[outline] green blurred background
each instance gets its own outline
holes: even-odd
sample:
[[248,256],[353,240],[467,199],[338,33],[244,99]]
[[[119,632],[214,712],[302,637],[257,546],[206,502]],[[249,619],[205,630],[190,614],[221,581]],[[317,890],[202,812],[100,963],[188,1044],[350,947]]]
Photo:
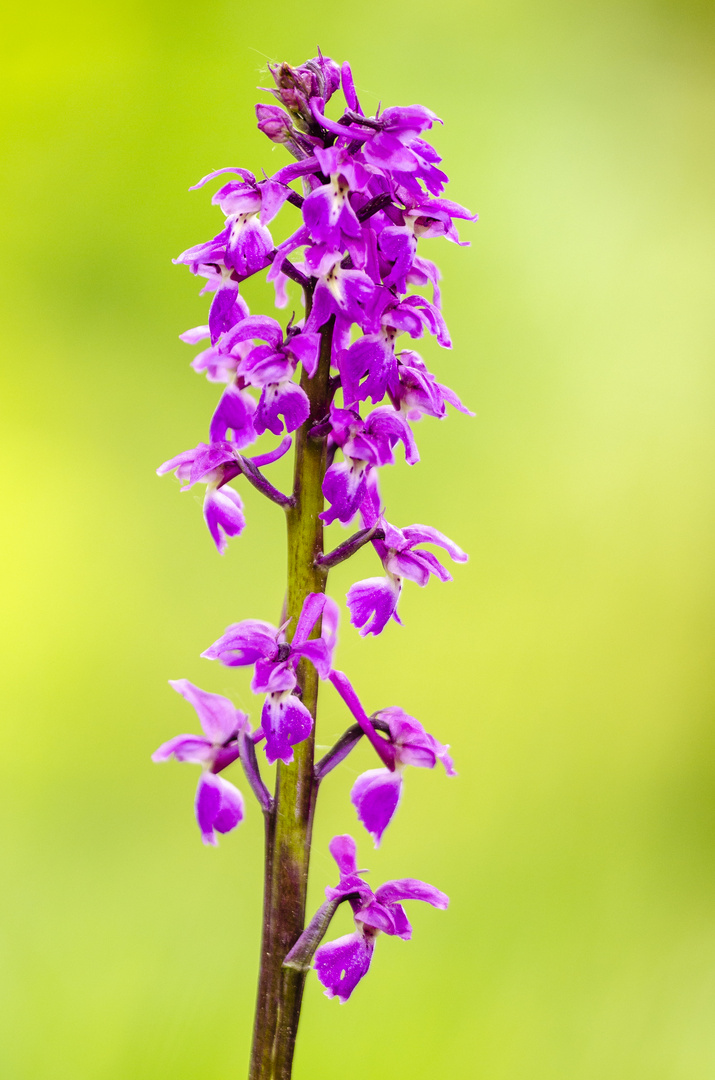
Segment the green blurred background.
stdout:
[[[423,349],[431,365],[479,414],[420,425],[421,465],[396,468],[384,481],[390,518],[436,524],[472,554],[453,584],[404,591],[404,625],[366,642],[344,625],[338,657],[371,708],[398,702],[453,747],[460,778],[412,770],[401,812],[378,853],[357,830],[347,792],[356,773],[372,763],[363,749],[326,782],[317,822],[312,900],[335,875],[325,846],[333,832],[353,830],[374,880],[414,874],[450,893],[451,911],[413,910],[414,942],[380,939],[372,972],[346,1007],[326,1000],[310,977],[297,1056],[295,1080],[463,1077],[484,1080],[710,1080],[715,1074],[715,741],[712,734],[714,141],[713,11],[699,0],[484,0],[480,3],[308,5],[144,2],[12,5],[6,13],[2,64],[3,346],[2,699],[0,953],[0,1075],[8,1080],[224,1080],[245,1074],[257,964],[262,840],[257,810],[215,850],[202,848],[191,811],[196,770],[149,762],[156,744],[195,725],[193,713],[165,684],[185,676],[255,711],[246,678],[198,658],[230,621],[249,616],[277,619],[284,584],[281,514],[247,491],[248,529],[221,560],[205,532],[196,498],[153,474],[157,463],[202,439],[218,391],[191,372],[179,332],[204,320],[206,302],[172,256],[215,232],[221,217],[205,192],[186,191],[207,170],[230,164],[273,170],[288,158],[255,132],[252,108],[267,58],[299,63],[317,50],[351,62],[365,105],[426,103],[447,121],[434,135],[453,181],[448,193],[481,213],[468,250],[428,241],[444,272],[444,305],[455,350]],[[347,721],[338,700],[326,692],[318,742],[329,743]],[[367,551],[331,579],[334,596],[376,569]],[[259,283],[247,294],[256,310],[269,298]]]

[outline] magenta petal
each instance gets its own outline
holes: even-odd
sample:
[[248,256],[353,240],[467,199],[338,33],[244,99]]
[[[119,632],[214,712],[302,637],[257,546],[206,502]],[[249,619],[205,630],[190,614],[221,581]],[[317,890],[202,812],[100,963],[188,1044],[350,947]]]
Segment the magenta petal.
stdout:
[[[427,586],[432,568],[424,556],[430,554],[419,550],[414,552],[406,548],[404,551],[397,551],[386,560],[385,567],[388,571],[398,576],[413,581],[421,587]],[[451,580],[451,575],[438,563],[443,573],[447,575],[446,580]]]
[[358,628],[362,636],[369,634],[379,635],[391,617],[395,616],[397,604],[400,593],[400,584],[392,579],[379,577],[361,580],[353,585],[348,591],[346,598],[351,617],[352,624]]
[[245,526],[245,520],[242,501],[237,492],[227,486],[217,489],[208,485],[203,506],[204,519],[214,542],[220,554],[224,554],[227,547],[227,538],[240,535]]
[[219,810],[214,823],[214,828],[219,832],[224,834],[232,830],[244,819],[244,801],[241,792],[231,783],[222,777],[215,777],[218,783],[221,798]]
[[449,897],[443,892],[428,884],[417,879],[406,878],[386,882],[376,890],[375,897],[380,903],[391,904],[409,899],[419,900],[430,904],[435,907],[444,910],[449,906]]
[[397,934],[392,908],[378,903],[373,897],[365,903],[355,915],[355,921],[361,924],[391,935]]
[[325,995],[331,998],[337,996],[341,1003],[346,1003],[359,982],[368,973],[374,948],[374,941],[371,936],[356,932],[342,937],[321,946],[316,950],[314,965],[318,978],[325,988]]
[[442,763],[448,776],[454,776],[458,775],[454,767],[454,763],[452,758],[448,751],[450,746],[441,744],[435,740],[437,757]]
[[235,384],[229,384],[223,393],[210,423],[209,438],[211,443],[219,443],[229,440],[228,431],[234,432],[232,441],[237,449],[245,447],[255,441],[254,416],[256,409],[256,403],[249,392],[240,390]]
[[296,678],[291,660],[279,661],[261,658],[256,661],[253,678],[251,684],[251,688],[254,693],[274,693],[292,690],[296,685]]
[[300,647],[306,642],[324,608],[326,601],[325,595],[321,593],[309,593],[305,599],[295,629],[293,640],[293,647]]
[[204,843],[216,846],[218,842],[214,830],[225,833],[234,828],[242,820],[244,811],[243,798],[240,792],[228,781],[211,773],[205,772],[200,777],[197,789],[195,803],[195,812]]
[[280,346],[283,336],[283,332],[279,323],[270,316],[256,315],[246,317],[231,330],[221,342],[221,348],[226,351],[231,350],[239,342],[251,340],[261,340],[267,342],[276,349]]
[[337,642],[337,629],[339,624],[340,612],[338,604],[330,597],[326,597],[325,606],[322,613],[321,636],[326,643],[327,648],[331,656]]
[[430,526],[415,524],[402,530],[404,536],[411,546],[417,543],[432,543],[445,549],[454,561],[464,562],[468,561],[468,555],[449,538],[438,530]]
[[379,846],[383,833],[395,814],[401,798],[403,781],[401,773],[383,768],[368,771],[360,775],[353,786],[351,793],[351,800],[356,809],[359,820],[375,840],[375,848]]
[[296,383],[287,380],[280,382],[267,384],[262,391],[254,423],[256,432],[261,435],[267,429],[277,436],[283,432],[283,416],[288,433],[296,430],[307,420],[310,410],[309,402],[305,393]]
[[356,843],[353,837],[348,834],[342,834],[332,838],[329,845],[329,850],[336,862],[341,875],[340,877],[357,873],[356,847]]
[[253,664],[259,659],[273,656],[277,648],[276,641],[278,634],[277,628],[263,620],[247,619],[229,626],[220,638],[201,654],[203,658],[216,659],[228,666],[241,666]]
[[332,655],[325,642],[322,638],[309,641],[295,650],[295,654],[306,658],[313,664],[321,679],[327,679],[331,672]]
[[211,344],[215,345],[221,335],[232,327],[237,320],[235,316],[241,313],[236,311],[237,303],[239,297],[237,285],[221,286],[215,294],[210,307],[208,322],[210,329],[210,336]]
[[180,340],[191,345],[197,344],[200,341],[210,337],[210,331],[208,325],[201,325],[190,329],[179,335]]
[[151,755],[152,761],[158,763],[168,761],[173,755],[177,761],[201,764],[210,760],[213,755],[213,745],[211,739],[189,734],[176,736],[164,743]]
[[290,338],[287,344],[287,348],[297,360],[301,362],[311,379],[317,370],[321,340],[320,333],[300,333]]
[[349,459],[343,462],[332,464],[327,470],[323,480],[322,488],[324,496],[331,504],[330,508],[319,515],[327,525],[337,520],[345,524],[351,521],[360,508],[366,493],[366,462]]
[[401,904],[391,904],[390,907],[393,923],[393,934],[405,940],[410,940],[412,936],[412,927]]
[[292,746],[306,739],[313,727],[312,717],[306,706],[288,690],[282,693],[268,694],[262,710],[261,725],[266,738],[265,747],[266,757],[269,764],[279,759],[289,765],[294,758]]
[[228,698],[217,694],[204,691],[185,679],[180,680],[169,680],[169,685],[187,701],[195,709],[203,730],[212,743],[220,744],[231,738],[247,724],[247,716],[238,710]]
[[[314,666],[322,679],[327,679],[331,672],[332,656],[337,640],[337,628],[339,617],[339,610],[335,601],[323,594],[312,593],[307,596],[302,608],[293,638],[292,649],[294,655],[306,657]],[[318,639],[307,640],[320,616],[322,615],[321,635]]]
[[216,846],[218,842],[214,832],[214,824],[219,812],[221,804],[221,794],[217,777],[210,773],[202,773],[198,783],[195,801],[195,814],[202,835],[203,843]]

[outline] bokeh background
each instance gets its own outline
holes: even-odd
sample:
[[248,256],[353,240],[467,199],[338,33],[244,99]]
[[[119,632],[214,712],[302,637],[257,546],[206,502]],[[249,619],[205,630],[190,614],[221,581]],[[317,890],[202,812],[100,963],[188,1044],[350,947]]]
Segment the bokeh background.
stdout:
[[[707,1080],[715,1074],[715,742],[712,729],[714,126],[713,10],[702,0],[495,0],[331,5],[159,2],[40,3],[7,5],[2,51],[2,562],[2,648],[0,1074],[8,1080],[224,1080],[245,1074],[258,955],[262,835],[257,811],[216,850],[202,848],[191,812],[196,770],[149,762],[156,744],[195,725],[192,711],[165,684],[185,676],[255,712],[247,679],[198,658],[229,622],[248,616],[277,619],[285,577],[281,514],[247,491],[248,530],[220,559],[205,532],[197,499],[153,473],[159,462],[202,439],[218,391],[192,373],[178,332],[205,320],[195,281],[169,259],[215,231],[221,214],[189,186],[208,170],[232,163],[272,171],[286,159],[254,130],[253,107],[267,58],[299,63],[317,50],[351,61],[365,105],[426,103],[447,121],[433,136],[454,181],[447,194],[481,212],[466,250],[430,241],[444,272],[444,305],[455,350],[423,349],[431,365],[479,414],[420,425],[421,464],[385,477],[388,513],[399,524],[425,520],[451,535],[472,554],[452,584],[405,589],[400,627],[365,642],[344,625],[338,657],[371,708],[398,702],[453,748],[460,778],[412,770],[403,807],[378,853],[356,829],[347,791],[371,758],[363,749],[327,781],[317,821],[312,900],[335,875],[325,846],[333,832],[353,830],[375,881],[413,874],[449,892],[451,911],[413,910],[414,941],[380,940],[370,976],[344,1008],[308,983],[295,1080],[462,1077],[483,1080]],[[338,699],[326,692],[318,742],[328,744],[347,722]],[[376,570],[367,551],[331,579],[333,595]],[[255,309],[269,298],[259,283],[248,294]]]

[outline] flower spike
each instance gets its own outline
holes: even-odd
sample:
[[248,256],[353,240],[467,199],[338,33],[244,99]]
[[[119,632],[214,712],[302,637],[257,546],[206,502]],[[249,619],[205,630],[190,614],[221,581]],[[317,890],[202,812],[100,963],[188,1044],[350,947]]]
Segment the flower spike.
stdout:
[[[177,735],[154,751],[154,761],[178,760],[201,766],[194,810],[204,844],[213,845],[244,818],[243,798],[223,772],[238,759],[266,820],[266,862],[263,942],[251,1074],[290,1077],[303,980],[312,964],[327,996],[346,1002],[368,972],[379,934],[409,939],[412,931],[402,903],[416,899],[443,910],[447,895],[416,878],[394,879],[373,890],[358,867],[355,839],[346,834],[333,837],[330,848],[340,878],[306,927],[305,912],[312,817],[322,783],[365,736],[378,756],[378,766],[353,778],[350,798],[358,819],[378,847],[402,799],[407,766],[455,771],[447,748],[398,706],[368,715],[347,675],[335,667],[339,608],[325,593],[330,571],[372,545],[381,567],[379,576],[350,578],[346,599],[350,620],[361,636],[380,635],[390,621],[401,622],[397,607],[406,578],[422,587],[433,577],[450,581],[441,551],[460,564],[468,555],[431,525],[391,525],[380,495],[381,471],[421,462],[413,427],[425,417],[444,420],[449,409],[473,415],[415,351],[417,339],[434,338],[446,363],[452,343],[440,292],[441,270],[424,249],[427,239],[464,246],[458,230],[476,217],[443,191],[449,179],[429,138],[440,118],[425,105],[380,104],[371,116],[361,101],[351,66],[319,54],[299,64],[267,64],[270,100],[256,106],[257,129],[291,156],[272,169],[256,172],[233,165],[207,172],[191,190],[209,190],[218,220],[209,238],[189,246],[175,260],[195,276],[208,303],[202,322],[179,336],[197,350],[190,367],[215,387],[203,441],[160,465],[159,474],[174,472],[185,490],[204,484],[203,516],[218,552],[244,531],[256,490],[284,510],[288,536],[288,580],[279,624],[242,616],[201,655],[228,668],[251,668],[251,691],[262,697],[260,725],[254,730],[229,699],[179,679],[171,684],[196,710],[202,733]],[[320,686],[329,680],[351,716],[347,729],[316,763],[314,754]],[[274,313],[250,311],[242,282],[262,272],[273,287]],[[262,471],[292,450],[292,489],[285,495]],[[327,943],[323,940],[336,909],[345,902],[352,908],[354,931]],[[261,757],[278,767],[272,792],[261,775]],[[342,540],[323,535],[336,522],[350,530]]]

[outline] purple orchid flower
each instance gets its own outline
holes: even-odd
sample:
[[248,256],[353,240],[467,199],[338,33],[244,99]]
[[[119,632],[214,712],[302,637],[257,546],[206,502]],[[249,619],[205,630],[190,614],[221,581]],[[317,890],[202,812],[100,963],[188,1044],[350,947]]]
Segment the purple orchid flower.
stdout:
[[351,905],[356,928],[354,932],[320,946],[315,953],[314,968],[328,998],[337,997],[342,1004],[346,1002],[370,967],[376,938],[381,933],[410,940],[412,929],[402,905],[403,901],[413,899],[422,901],[442,910],[448,908],[449,900],[446,894],[425,882],[409,878],[389,881],[380,886],[374,893],[360,875],[357,865],[355,841],[349,834],[334,837],[328,847],[340,870],[340,881],[336,888],[325,888],[328,901],[347,899]]
[[[255,666],[251,687],[253,692],[267,694],[263,707],[261,726],[266,739],[265,750],[269,764],[279,759],[289,765],[293,760],[293,746],[307,738],[312,729],[313,721],[310,712],[293,692],[297,686],[296,666],[302,657],[309,659],[323,680],[330,675],[339,613],[337,604],[323,594],[311,593],[306,597],[291,643],[285,638],[285,626],[278,628],[262,620],[249,619],[230,625],[222,636],[201,655],[212,660],[217,659],[226,666]],[[320,638],[308,640],[317,621],[322,616],[322,629]]]
[[200,264],[217,264],[243,278],[268,265],[271,253],[275,246],[269,230],[259,217],[262,206],[262,194],[254,176],[247,170],[228,168],[215,171],[202,178],[193,188],[199,188],[222,172],[238,172],[242,178],[238,181],[229,181],[213,196],[212,203],[219,205],[227,220],[222,231],[209,241],[186,250],[174,262],[187,264],[195,272],[194,267]]
[[348,325],[355,323],[362,325],[368,317],[365,308],[374,297],[375,286],[372,280],[363,270],[343,268],[341,264],[341,253],[328,250],[316,269],[317,277],[310,316],[306,322],[306,329],[315,333],[334,315]]
[[[261,398],[250,419],[256,436],[268,429],[279,435],[285,427],[288,432],[296,430],[308,418],[310,407],[306,393],[292,381],[298,364],[302,363],[311,378],[314,374],[318,363],[320,336],[316,333],[301,332],[300,327],[291,327],[284,340],[283,330],[276,320],[266,316],[251,316],[242,321],[223,337],[218,346],[220,351],[231,358],[239,352],[240,358],[236,365],[238,383],[261,388]],[[224,396],[243,394],[252,402],[252,398],[236,388],[229,387]],[[261,340],[266,344],[250,347],[246,352],[246,343]],[[244,424],[247,432],[248,418]]]
[[384,531],[384,540],[375,539],[371,541],[386,571],[386,577],[365,578],[351,586],[346,597],[352,624],[358,628],[361,636],[381,633],[391,618],[400,623],[397,606],[401,592],[403,579],[408,578],[424,588],[432,574],[443,582],[452,580],[451,575],[434,554],[416,545],[427,543],[442,547],[455,562],[466,562],[469,556],[444,534],[430,526],[414,525],[399,529],[389,524],[378,510],[377,489],[374,485],[362,503],[361,514],[365,527],[377,526]]
[[[214,296],[209,310],[207,327],[208,335],[202,333],[196,336],[203,328],[198,327],[188,331],[181,338],[192,344],[205,336],[209,336],[212,346],[216,344],[222,335],[249,314],[248,306],[239,291],[239,283],[234,277],[234,271],[224,266],[220,260],[220,252],[215,252],[215,260],[204,263],[189,263],[189,268],[194,274],[206,278],[206,283],[200,291],[200,295],[213,292]],[[182,260],[176,258],[173,262],[177,263]],[[208,252],[207,257],[211,258],[212,252]]]
[[[206,486],[203,508],[205,522],[220,554],[225,554],[228,538],[240,535],[245,526],[242,500],[235,490],[226,486],[230,480],[238,476],[243,471],[239,463],[236,443],[221,441],[209,445],[202,443],[192,450],[185,451],[163,463],[156,471],[159,476],[174,471],[178,480],[184,481],[181,491],[189,490],[196,482],[204,482]],[[274,451],[245,459],[256,467],[270,464],[284,456],[291,446],[292,438],[287,435]]]
[[339,409],[332,403],[330,415],[330,446],[342,448],[344,462],[329,465],[323,483],[323,494],[332,505],[319,516],[328,524],[338,519],[344,524],[350,522],[358,511],[366,495],[368,476],[372,467],[395,464],[393,449],[400,440],[404,443],[406,463],[414,465],[420,458],[409,424],[389,406],[375,409],[363,421],[355,409]]
[[366,334],[341,353],[338,362],[346,405],[351,405],[361,399],[369,398],[375,403],[381,401],[386,392],[396,393],[399,385],[398,368],[394,342],[399,333],[407,332],[413,338],[422,336],[426,330],[437,338],[439,344],[446,348],[452,347],[448,332],[438,308],[423,296],[410,296],[399,302],[395,301],[389,290],[381,289],[373,295],[372,318],[378,317],[380,330]]
[[394,815],[402,797],[404,769],[409,765],[425,768],[434,768],[438,760],[442,763],[448,776],[457,775],[448,752],[449,747],[440,743],[424,729],[421,723],[398,707],[388,707],[374,714],[375,718],[387,722],[390,733],[390,743],[394,751],[394,769],[384,767],[366,771],[359,776],[351,790],[351,800],[356,809],[359,820],[374,839],[375,847],[379,847],[384,832]]
[[416,352],[409,350],[403,350],[396,355],[397,367],[397,386],[387,392],[395,408],[412,421],[419,420],[424,414],[442,419],[446,416],[447,403],[466,415],[475,416],[473,412],[465,407],[457,395],[448,387],[437,382],[435,378],[428,370],[421,356]]
[[173,757],[178,761],[202,765],[202,771],[198,784],[195,801],[195,814],[204,844],[217,845],[216,832],[228,833],[242,821],[244,814],[244,799],[236,786],[217,774],[239,758],[238,736],[242,731],[250,731],[246,714],[235,708],[230,700],[220,695],[204,691],[185,679],[170,681],[170,685],[190,703],[196,710],[204,735],[178,735],[163,744],[151,755],[154,762],[164,762]]
[[[227,353],[221,349],[221,337],[215,344],[211,344],[195,356],[190,365],[198,373],[205,372],[208,381],[212,382],[227,383],[235,381],[237,369],[254,346],[249,340],[238,343]],[[181,340],[192,345],[211,337],[210,327],[207,325],[195,327],[179,335]],[[249,316],[247,307],[244,313],[232,323],[232,326]]]
[[324,150],[316,148],[315,155],[324,174],[330,177],[330,182],[314,189],[307,197],[302,208],[303,217],[311,238],[317,244],[343,252],[347,251],[356,265],[363,266],[365,259],[365,242],[362,228],[349,198],[350,193],[361,192],[368,186],[369,173],[344,150],[332,147]]

